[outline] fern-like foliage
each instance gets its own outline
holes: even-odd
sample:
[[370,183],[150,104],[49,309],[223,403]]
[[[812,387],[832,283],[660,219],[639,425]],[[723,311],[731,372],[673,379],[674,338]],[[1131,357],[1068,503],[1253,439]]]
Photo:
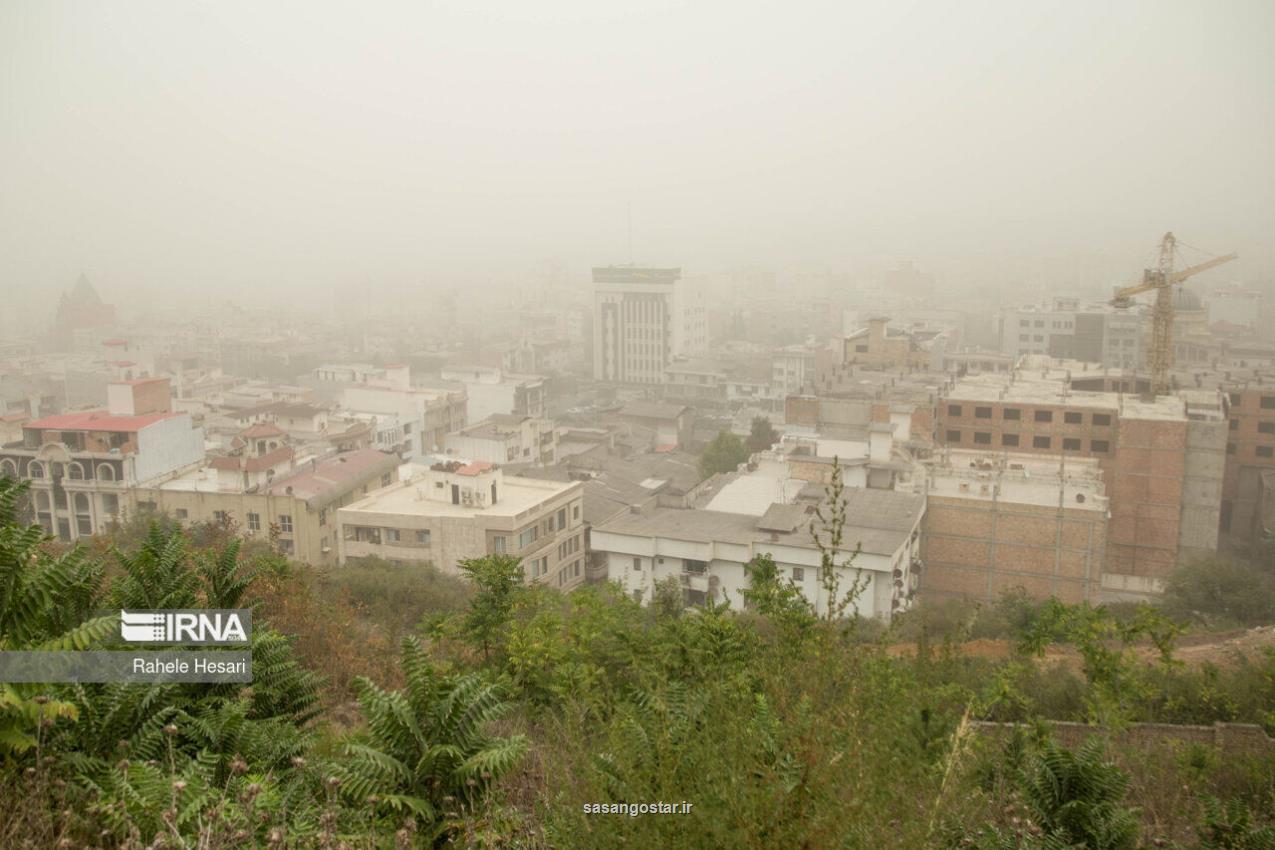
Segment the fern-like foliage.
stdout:
[[[55,558],[39,548],[47,536],[39,526],[22,526],[18,520],[18,504],[28,485],[0,477],[0,650],[86,650],[99,644],[114,630],[114,617],[89,618],[102,582],[102,566],[78,548]],[[27,684],[5,684],[0,687],[0,753],[22,753],[37,745],[36,728],[49,721],[74,720],[78,713],[73,703],[50,696],[47,686]]]
[[122,568],[124,573],[113,583],[111,596],[112,607],[126,609],[162,609],[199,607],[200,576],[191,566],[188,542],[180,528],[157,522],[152,522],[145,540],[136,552],[127,553],[115,548],[111,552]]
[[1232,800],[1224,804],[1215,798],[1209,798],[1204,801],[1202,823],[1197,831],[1202,850],[1275,850],[1275,828],[1255,823],[1251,812],[1241,801]]
[[1070,750],[1051,741],[1045,743],[1028,760],[1021,784],[1025,801],[1043,831],[1093,850],[1128,850],[1136,845],[1139,823],[1136,810],[1122,805],[1129,786],[1129,776],[1104,758],[1103,743],[1098,737],[1092,737],[1077,750]]
[[385,691],[366,679],[358,680],[359,699],[367,727],[365,733],[346,742],[345,757],[334,769],[347,796],[363,804],[375,796],[379,808],[410,812],[435,825],[473,807],[487,791],[493,781],[514,767],[527,749],[524,736],[498,737],[487,734],[487,726],[509,708],[501,688],[477,673],[456,676],[443,674],[432,665],[417,639],[410,635],[403,643],[402,661],[407,687],[401,691]]

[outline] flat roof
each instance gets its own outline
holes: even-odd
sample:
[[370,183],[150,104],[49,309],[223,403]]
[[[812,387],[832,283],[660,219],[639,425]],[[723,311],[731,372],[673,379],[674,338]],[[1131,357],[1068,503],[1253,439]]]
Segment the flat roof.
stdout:
[[355,522],[360,514],[397,514],[401,515],[459,517],[488,516],[512,517],[577,488],[583,489],[580,482],[560,482],[510,476],[504,478],[498,486],[498,496],[495,504],[480,507],[460,505],[419,497],[418,493],[431,486],[431,482],[415,477],[411,480],[384,488],[340,509],[342,513],[352,514]]
[[1074,509],[1107,510],[1108,504],[1100,462],[1095,458],[1067,457],[1063,463],[1056,457],[1016,453],[998,453],[967,451],[949,451],[945,463],[939,460],[926,465],[929,496],[982,500]]
[[1044,373],[1020,369],[1008,373],[986,373],[965,377],[955,382],[943,395],[943,400],[949,402],[983,402],[1007,404],[1040,405],[1093,409],[1116,412],[1123,418],[1136,419],[1181,420],[1186,418],[1185,401],[1176,395],[1161,396],[1151,401],[1143,400],[1138,394],[1079,390],[1070,389],[1065,378],[1056,372]]

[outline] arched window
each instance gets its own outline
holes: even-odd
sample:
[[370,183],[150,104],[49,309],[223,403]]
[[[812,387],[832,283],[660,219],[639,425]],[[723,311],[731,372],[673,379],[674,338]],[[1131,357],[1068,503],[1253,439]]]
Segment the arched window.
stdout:
[[5,459],[0,462],[0,477],[17,478],[17,467],[15,462],[11,459]]
[[69,465],[68,472],[68,477],[72,480],[84,480],[84,470],[82,465],[77,462],[73,462]]
[[106,463],[98,465],[97,472],[98,479],[105,481],[112,481],[116,480],[114,467]]
[[90,506],[88,496],[83,493],[77,493],[74,498],[75,510],[78,513],[84,513],[86,514],[90,512]]
[[32,479],[42,479],[45,477],[43,464],[38,461],[33,460],[28,465],[28,477]]

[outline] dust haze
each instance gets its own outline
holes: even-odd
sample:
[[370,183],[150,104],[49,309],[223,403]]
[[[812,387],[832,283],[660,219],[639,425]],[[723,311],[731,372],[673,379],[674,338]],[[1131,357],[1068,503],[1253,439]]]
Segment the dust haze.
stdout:
[[866,284],[903,259],[937,273],[942,289],[1060,285],[1106,289],[1137,274],[1162,231],[1173,229],[1211,250],[1240,252],[1229,276],[1254,283],[1270,274],[1275,205],[1274,7],[1264,2],[778,4],[557,2],[93,4],[8,1],[0,14],[0,288],[43,306],[84,271],[112,298],[181,303],[187,297],[323,298],[345,288],[389,298],[456,287],[517,290],[546,258],[558,261],[583,289],[591,265],[630,262],[677,265],[700,274],[761,267],[784,279],[803,273],[835,273]]

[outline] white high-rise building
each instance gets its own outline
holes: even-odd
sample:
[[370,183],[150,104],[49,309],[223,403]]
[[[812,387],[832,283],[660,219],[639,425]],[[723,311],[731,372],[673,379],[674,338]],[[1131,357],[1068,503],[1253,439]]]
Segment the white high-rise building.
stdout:
[[595,379],[614,382],[655,384],[662,382],[665,369],[675,356],[699,352],[707,348],[707,318],[702,294],[697,286],[681,279],[681,270],[677,268],[648,268],[629,266],[593,268],[594,296],[594,333],[593,370]]

